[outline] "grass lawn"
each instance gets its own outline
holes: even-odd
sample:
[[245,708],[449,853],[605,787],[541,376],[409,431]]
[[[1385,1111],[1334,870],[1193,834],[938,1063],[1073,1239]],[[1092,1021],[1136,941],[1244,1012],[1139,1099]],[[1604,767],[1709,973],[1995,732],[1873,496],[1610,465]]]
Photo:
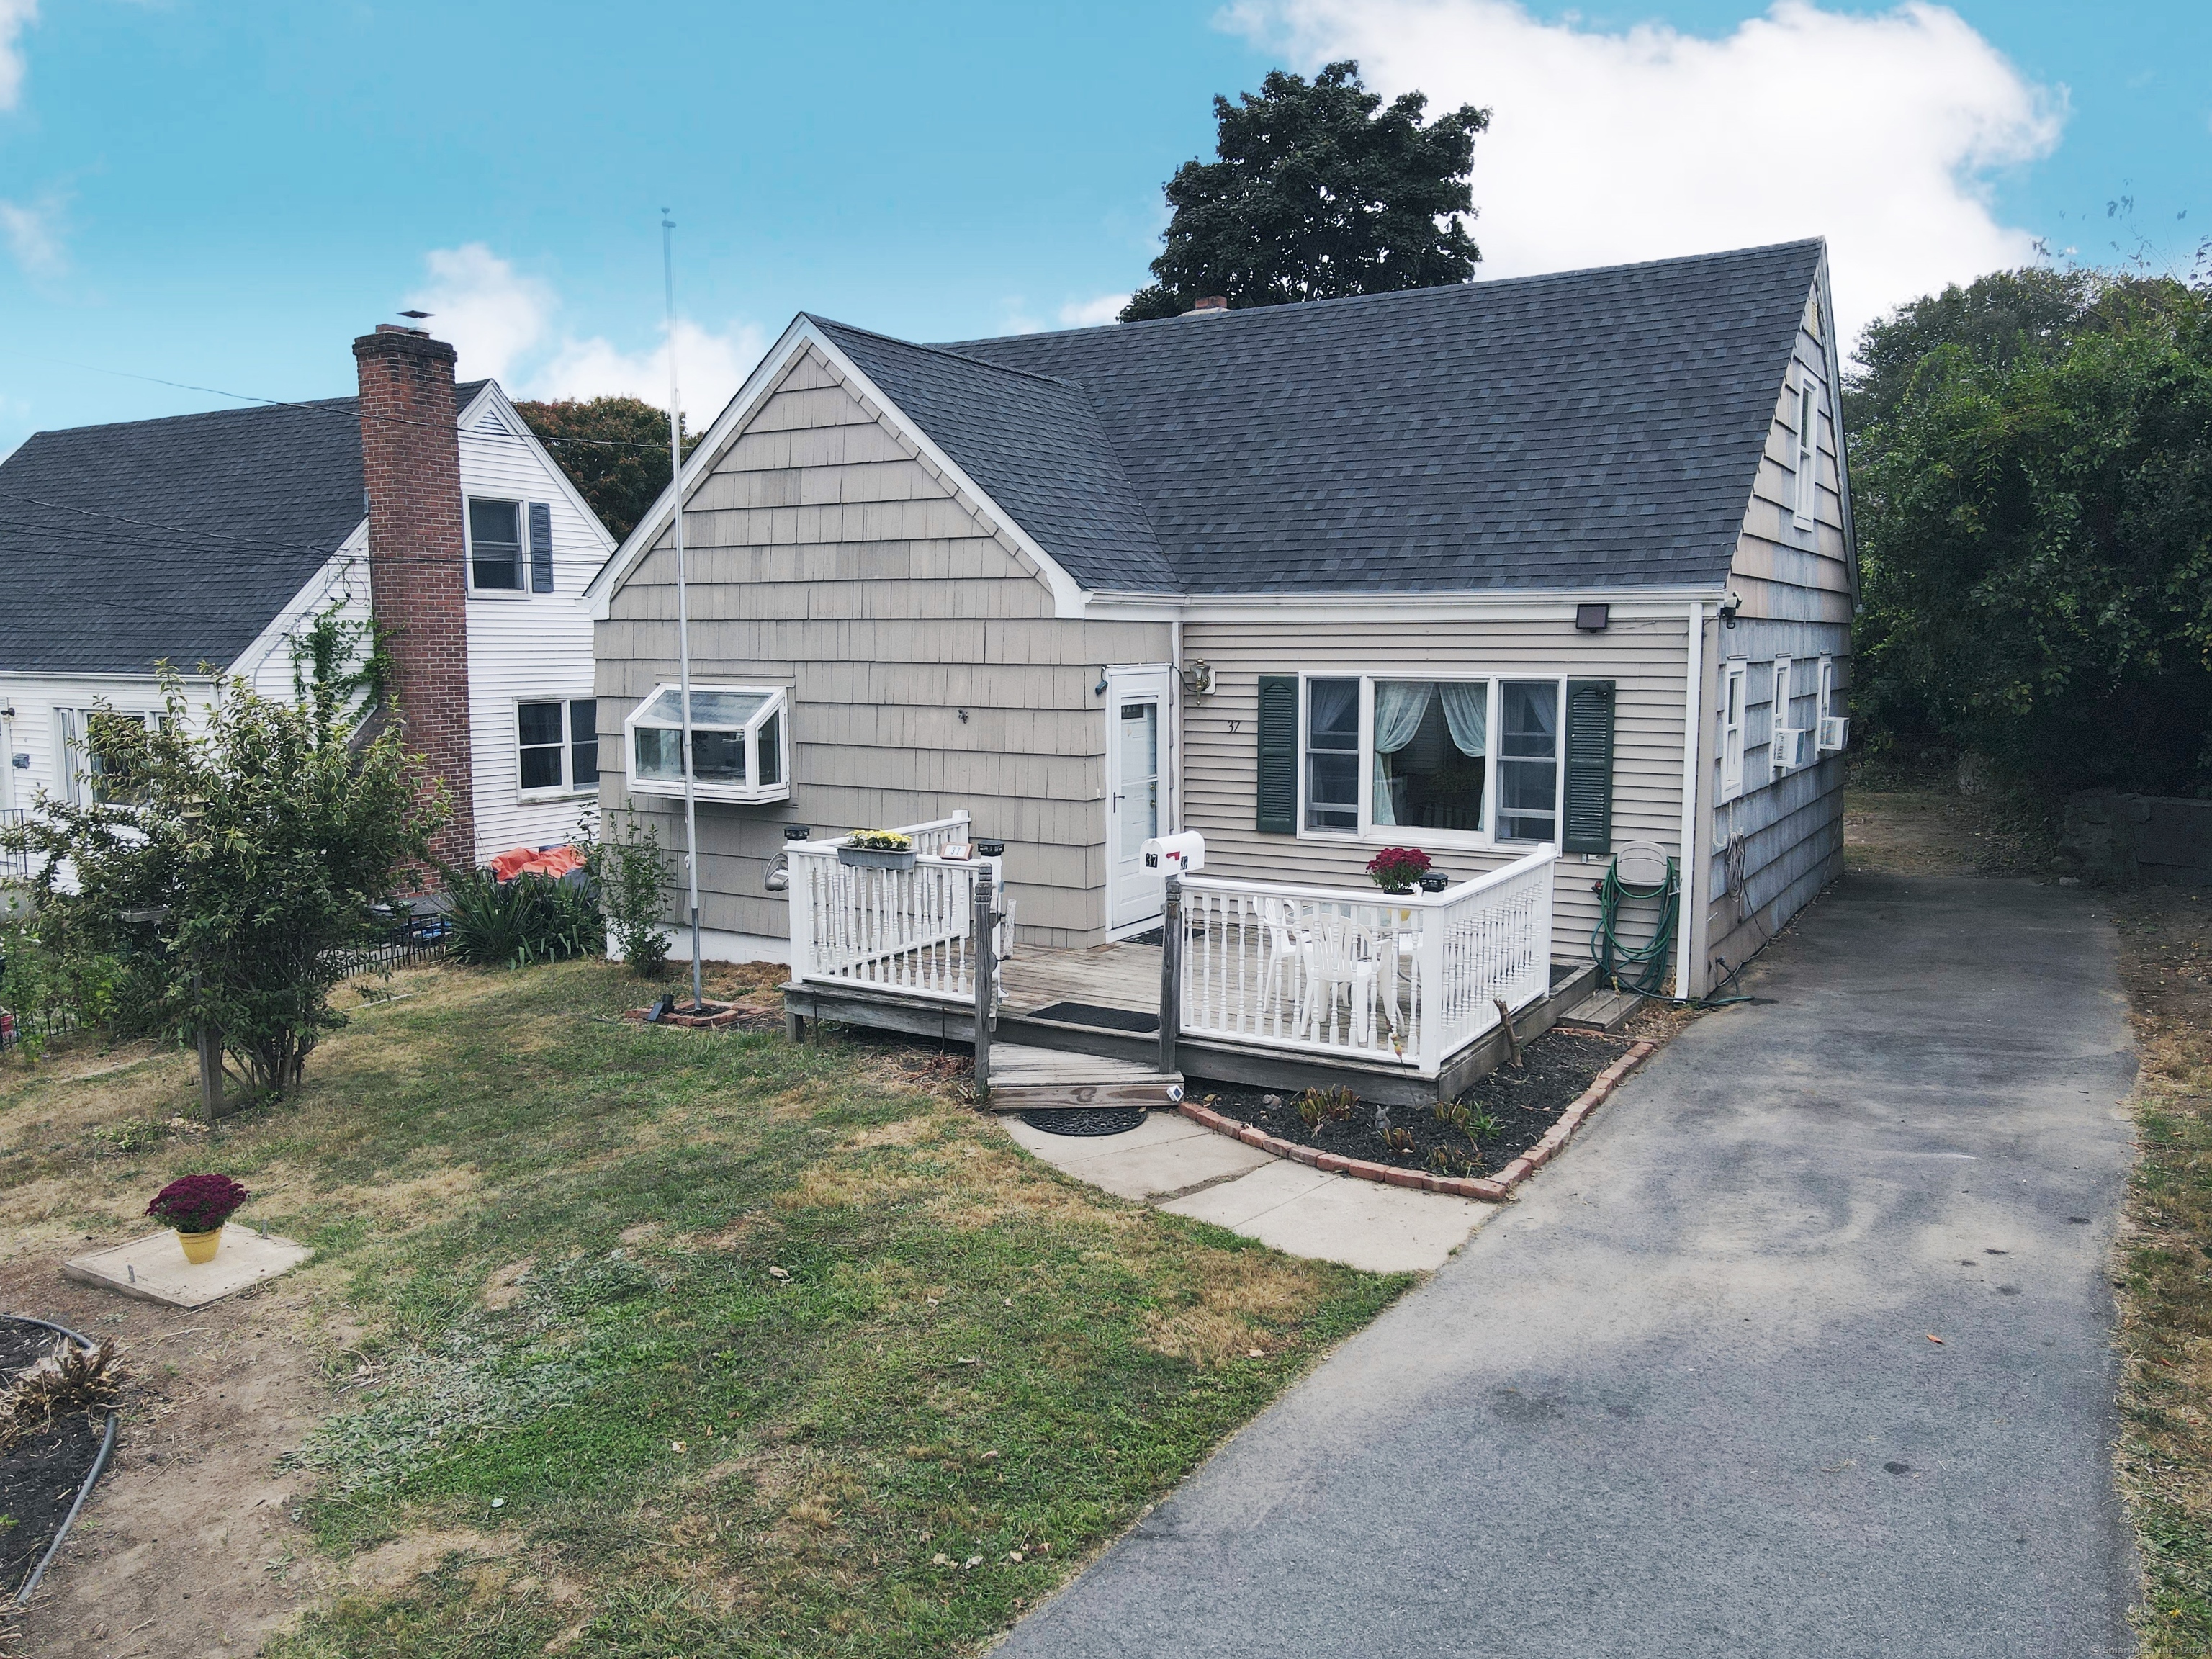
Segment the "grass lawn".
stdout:
[[[956,1097],[949,1068],[919,1050],[644,1030],[609,1018],[641,998],[637,981],[600,963],[509,974],[430,969],[392,981],[403,998],[370,1004],[342,991],[354,1024],[314,1054],[299,1097],[200,1136],[149,1128],[186,1104],[185,1068],[164,1061],[93,1077],[83,1057],[0,1066],[0,1179],[38,1247],[130,1236],[147,1194],[178,1173],[220,1168],[256,1191],[246,1216],[315,1245],[300,1324],[338,1405],[299,1446],[300,1523],[330,1570],[270,1652],[292,1659],[351,1656],[955,1654],[972,1651],[1041,1598],[1342,1337],[1371,1318],[1410,1282],[1282,1256],[1225,1232],[1119,1201],[1041,1166]],[[344,1567],[397,1541],[416,1551],[409,1572],[348,1588]],[[101,1501],[127,1502],[128,1458]],[[268,1322],[248,1300],[222,1316]]]
[[2122,947],[2122,973],[2132,1012],[2142,1069],[2134,1098],[2142,1154],[2133,1181],[2122,1246],[2123,1441],[2119,1451],[2122,1488],[2129,1500],[2145,1571],[2144,1654],[2161,1659],[2212,1655],[2212,893],[2166,888],[2112,896]]

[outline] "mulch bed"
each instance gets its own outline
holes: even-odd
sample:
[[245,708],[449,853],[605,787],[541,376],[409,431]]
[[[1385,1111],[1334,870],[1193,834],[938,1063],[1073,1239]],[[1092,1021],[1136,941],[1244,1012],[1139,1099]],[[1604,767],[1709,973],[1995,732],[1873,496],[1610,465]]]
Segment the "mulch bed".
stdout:
[[[1229,1085],[1208,1085],[1191,1096],[1196,1103],[1275,1137],[1324,1152],[1406,1170],[1435,1170],[1439,1150],[1449,1162],[1443,1173],[1493,1175],[1534,1146],[1597,1077],[1628,1052],[1628,1041],[1553,1030],[1525,1044],[1522,1066],[1503,1066],[1460,1097],[1475,1115],[1487,1113],[1496,1125],[1474,1139],[1425,1107],[1379,1108],[1362,1101],[1348,1118],[1310,1130],[1298,1115],[1301,1097]],[[1414,1143],[1410,1152],[1394,1149],[1385,1141],[1378,1112],[1387,1113],[1387,1126],[1411,1132]]]
[[[0,1528],[0,1595],[12,1596],[27,1579],[66,1517],[94,1461],[106,1423],[79,1411],[58,1416],[51,1425],[28,1435],[0,1456],[0,1514],[9,1523]],[[65,1340],[58,1334],[17,1319],[0,1315],[0,1376],[10,1380]]]

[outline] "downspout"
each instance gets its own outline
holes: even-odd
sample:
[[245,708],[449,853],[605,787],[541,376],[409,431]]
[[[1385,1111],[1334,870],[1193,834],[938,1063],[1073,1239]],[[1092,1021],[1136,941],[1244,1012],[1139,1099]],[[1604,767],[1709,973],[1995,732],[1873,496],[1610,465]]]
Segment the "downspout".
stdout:
[[1685,727],[1680,828],[1680,910],[1677,924],[1675,985],[1677,1000],[1686,1000],[1691,995],[1691,966],[1695,958],[1692,950],[1701,849],[1696,845],[1698,789],[1702,755],[1703,676],[1702,653],[1704,608],[1700,601],[1689,605],[1686,679]]
[[1170,833],[1181,833],[1184,827],[1182,815],[1182,724],[1183,690],[1182,681],[1182,622],[1179,614],[1171,620],[1171,669],[1169,702],[1170,716],[1169,738],[1170,756],[1171,806],[1169,825]]

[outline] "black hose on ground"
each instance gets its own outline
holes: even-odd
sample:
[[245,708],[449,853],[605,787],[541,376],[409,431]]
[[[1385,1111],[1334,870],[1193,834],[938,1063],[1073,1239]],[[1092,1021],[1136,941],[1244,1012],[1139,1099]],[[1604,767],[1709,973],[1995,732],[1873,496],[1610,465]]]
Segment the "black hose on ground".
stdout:
[[[111,1407],[103,1437],[94,1462],[53,1539],[20,1590],[15,1593],[14,1601],[18,1609],[26,1606],[69,1534],[110,1458],[118,1436],[119,1409]],[[52,1322],[18,1314],[8,1314],[1,1316],[53,1331],[89,1352],[97,1345],[78,1332]]]

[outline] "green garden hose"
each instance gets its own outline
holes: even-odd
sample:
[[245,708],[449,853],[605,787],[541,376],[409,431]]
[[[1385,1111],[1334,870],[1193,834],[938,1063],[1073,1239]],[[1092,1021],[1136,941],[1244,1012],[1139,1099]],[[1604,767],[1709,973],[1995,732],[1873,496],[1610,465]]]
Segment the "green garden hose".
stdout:
[[[1674,858],[1667,858],[1664,878],[1659,884],[1646,888],[1622,882],[1617,855],[1600,885],[1601,915],[1590,937],[1590,953],[1599,965],[1601,983],[1648,996],[1663,996],[1677,921],[1680,896],[1679,870]],[[1618,932],[1619,912],[1624,901],[1646,902],[1656,900],[1661,910],[1653,934],[1644,945],[1632,946],[1624,944]]]

